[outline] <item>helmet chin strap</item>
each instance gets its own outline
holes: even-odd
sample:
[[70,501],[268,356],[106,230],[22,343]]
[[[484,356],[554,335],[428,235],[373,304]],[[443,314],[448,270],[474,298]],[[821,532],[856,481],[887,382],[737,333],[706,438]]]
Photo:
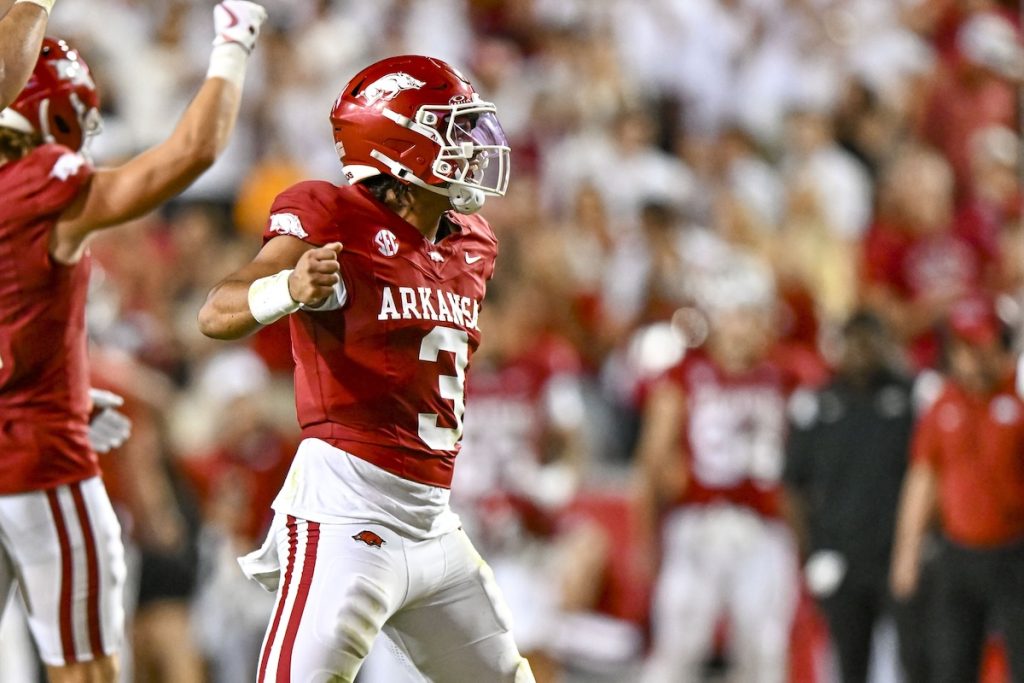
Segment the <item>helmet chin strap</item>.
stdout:
[[482,208],[486,200],[486,196],[481,190],[464,186],[454,186],[448,188],[448,195],[452,206],[456,212],[466,215],[476,213]]
[[369,155],[384,164],[388,167],[394,176],[436,194],[448,197],[452,207],[456,212],[466,215],[479,211],[485,203],[486,196],[482,190],[461,185],[450,185],[446,188],[428,184],[417,176],[407,167],[376,150],[372,150]]

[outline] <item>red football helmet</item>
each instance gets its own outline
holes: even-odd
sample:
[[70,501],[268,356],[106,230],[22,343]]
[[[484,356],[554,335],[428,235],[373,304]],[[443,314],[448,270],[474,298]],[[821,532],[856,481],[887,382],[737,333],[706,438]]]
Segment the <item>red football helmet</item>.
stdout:
[[63,40],[47,37],[43,41],[39,58],[32,75],[14,102],[7,109],[0,111],[0,126],[31,134],[40,134],[46,143],[58,143],[77,151],[81,149],[89,137],[99,131],[101,123],[99,112],[99,96],[87,65],[77,52]]
[[464,76],[443,61],[423,56],[399,56],[380,61],[364,69],[349,82],[336,100],[330,115],[337,149],[347,178],[352,184],[382,172],[450,198],[453,207],[463,213],[471,213],[481,208],[486,195],[503,196],[508,186],[510,149],[492,103],[482,101]]

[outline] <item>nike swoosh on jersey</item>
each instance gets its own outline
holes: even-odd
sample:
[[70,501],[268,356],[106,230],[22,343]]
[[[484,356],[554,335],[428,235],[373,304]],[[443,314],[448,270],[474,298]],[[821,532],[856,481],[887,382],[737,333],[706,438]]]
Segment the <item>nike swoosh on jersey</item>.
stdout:
[[477,262],[484,257],[481,255],[476,255],[474,256],[467,253],[464,254],[466,263],[471,265]]

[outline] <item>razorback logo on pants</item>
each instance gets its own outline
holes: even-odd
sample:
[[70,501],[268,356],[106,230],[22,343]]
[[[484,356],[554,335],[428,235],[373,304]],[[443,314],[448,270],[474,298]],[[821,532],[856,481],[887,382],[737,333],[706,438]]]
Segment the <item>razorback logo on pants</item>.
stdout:
[[370,546],[380,548],[386,541],[377,534],[368,530],[364,530],[351,537],[355,540],[360,541]]

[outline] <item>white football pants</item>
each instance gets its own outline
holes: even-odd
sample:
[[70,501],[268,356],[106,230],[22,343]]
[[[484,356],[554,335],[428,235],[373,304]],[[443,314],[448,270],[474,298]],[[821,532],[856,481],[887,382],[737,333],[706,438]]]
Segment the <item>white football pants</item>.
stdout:
[[326,524],[279,515],[274,530],[281,570],[276,603],[260,655],[258,683],[353,681],[376,636],[382,629],[426,680],[441,683],[533,683],[527,661],[520,656],[510,632],[508,613],[489,569],[461,529],[427,541],[407,540],[386,526],[371,524]]
[[87,479],[48,490],[0,496],[0,617],[16,584],[19,588],[27,611],[29,626],[43,662],[54,667],[97,659],[118,652],[122,642],[124,629],[123,594],[126,572],[120,527],[100,477]]
[[666,518],[663,529],[663,558],[654,595],[652,619],[654,645],[643,678],[644,683],[691,683],[702,680],[701,667],[711,653],[717,626],[723,615],[728,621],[730,661],[734,664],[730,680],[742,683],[782,683],[787,680],[790,631],[798,597],[797,555],[790,531],[781,521],[764,519],[750,510],[724,505],[681,507]]

